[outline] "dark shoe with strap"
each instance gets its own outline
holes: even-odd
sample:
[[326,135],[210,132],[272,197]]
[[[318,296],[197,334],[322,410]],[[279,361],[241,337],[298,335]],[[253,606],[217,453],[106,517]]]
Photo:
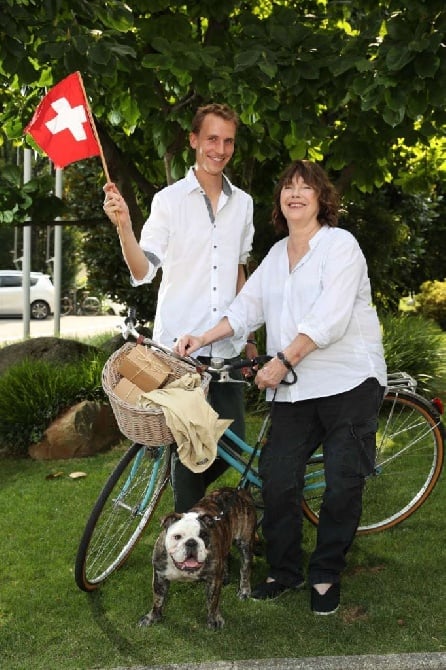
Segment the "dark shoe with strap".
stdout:
[[324,595],[320,594],[313,586],[311,589],[311,609],[314,614],[319,615],[328,615],[333,614],[338,610],[340,603],[340,582],[331,585]]
[[270,600],[278,598],[281,595],[291,590],[298,590],[304,587],[304,581],[295,586],[287,586],[275,580],[273,581],[265,581],[256,586],[251,593],[251,598],[255,600]]

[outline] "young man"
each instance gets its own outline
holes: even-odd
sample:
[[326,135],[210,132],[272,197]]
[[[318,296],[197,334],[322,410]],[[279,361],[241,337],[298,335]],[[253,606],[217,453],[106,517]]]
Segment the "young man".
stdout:
[[[199,333],[215,325],[246,281],[245,265],[252,247],[253,233],[253,204],[251,196],[230,183],[223,171],[234,153],[238,116],[227,105],[209,104],[198,109],[194,117],[189,138],[190,146],[195,152],[195,163],[184,178],[158,192],[153,199],[150,216],[144,225],[139,243],[134,234],[127,205],[114,184],[105,184],[104,211],[118,229],[123,255],[135,286],[152,281],[161,266],[162,272],[153,332],[154,340],[172,348],[178,335],[185,332]],[[184,467],[174,451],[172,459],[172,479],[176,512],[186,511],[204,495],[207,486],[223,472],[226,466],[219,458],[203,474],[195,474]],[[208,399],[221,418],[233,419],[232,430],[244,438],[244,415],[242,385],[211,383]],[[196,355],[206,362],[211,355],[233,360],[246,344],[246,355],[251,358],[257,354],[255,343],[232,339],[202,348]]]

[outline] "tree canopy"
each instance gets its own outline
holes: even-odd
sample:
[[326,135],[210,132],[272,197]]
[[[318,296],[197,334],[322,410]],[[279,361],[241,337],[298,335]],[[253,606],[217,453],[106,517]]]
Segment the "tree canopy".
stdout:
[[4,0],[0,9],[3,37],[0,43],[1,118],[4,135],[18,143],[23,142],[23,130],[46,89],[77,69],[81,72],[92,107],[110,174],[127,198],[137,230],[147,215],[153,193],[166,183],[182,176],[191,158],[187,143],[190,121],[197,106],[210,101],[227,102],[239,112],[242,122],[230,175],[237,184],[253,193],[259,225],[268,218],[273,186],[281,169],[291,160],[304,157],[322,162],[349,203],[388,187],[438,200],[446,172],[444,91],[446,87],[446,13],[443,0],[227,0],[221,3],[210,0],[128,0]]

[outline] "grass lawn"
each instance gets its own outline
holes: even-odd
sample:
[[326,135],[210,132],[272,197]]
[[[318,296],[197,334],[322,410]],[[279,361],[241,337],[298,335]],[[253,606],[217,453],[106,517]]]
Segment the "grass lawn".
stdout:
[[[130,665],[147,665],[255,658],[446,651],[446,590],[443,567],[446,563],[445,530],[446,491],[444,475],[426,504],[412,517],[393,530],[356,539],[349,556],[348,568],[343,578],[342,606],[333,617],[314,617],[309,610],[309,590],[285,594],[276,602],[237,601],[236,590],[238,559],[235,551],[230,584],[223,591],[222,610],[227,626],[220,632],[206,630],[203,586],[173,583],[163,623],[144,629],[137,628],[137,620],[151,608],[151,551],[159,524],[151,525],[123,568],[91,595],[80,591],[74,583],[73,566],[78,542],[91,507],[104,481],[121,454],[122,447],[95,458],[53,462],[7,459],[0,461],[0,530],[2,541],[0,605],[0,666],[12,670],[86,670]],[[256,557],[253,582],[263,578],[266,568],[264,558]],[[315,530],[305,523],[305,545],[307,556],[315,541]],[[165,497],[157,517],[172,508],[170,491]],[[84,471],[88,476],[72,480],[68,475],[76,471]]]

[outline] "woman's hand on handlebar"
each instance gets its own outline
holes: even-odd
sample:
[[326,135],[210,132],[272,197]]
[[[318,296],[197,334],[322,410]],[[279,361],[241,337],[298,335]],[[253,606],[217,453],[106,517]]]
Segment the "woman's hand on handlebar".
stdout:
[[175,344],[174,349],[179,355],[183,356],[187,356],[192,355],[192,353],[204,346],[204,338],[199,336],[185,335],[181,335],[177,340]]
[[276,388],[282,381],[287,374],[287,370],[281,361],[276,358],[271,358],[272,359],[258,371],[255,378],[255,383],[259,389]]

